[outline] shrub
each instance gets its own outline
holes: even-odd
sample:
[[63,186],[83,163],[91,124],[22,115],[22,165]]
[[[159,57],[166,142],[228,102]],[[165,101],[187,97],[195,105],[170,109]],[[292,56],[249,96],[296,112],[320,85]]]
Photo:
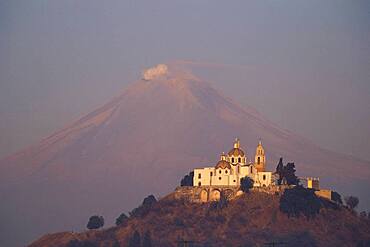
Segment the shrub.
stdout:
[[338,193],[334,191],[332,193],[332,200],[339,204],[343,204],[341,197],[342,196]]
[[344,198],[346,205],[352,210],[357,207],[357,206],[359,203],[359,199],[357,197],[353,196],[348,196]]
[[193,171],[189,173],[190,174],[184,176],[180,183],[180,186],[193,186],[193,181],[194,173]]
[[96,229],[100,228],[104,226],[104,218],[101,216],[100,216],[95,215],[90,217],[88,222],[87,224],[87,228],[90,229]]
[[135,230],[135,231],[129,240],[128,247],[141,247],[141,239],[140,234],[139,232]]
[[240,187],[243,192],[249,192],[250,189],[253,188],[254,180],[249,177],[243,177],[240,182]]
[[182,219],[181,218],[177,218],[177,216],[174,220],[174,225],[178,227],[183,227],[184,225],[184,223]]
[[152,195],[150,195],[144,199],[142,205],[145,206],[150,206],[154,205],[157,201],[155,197]]
[[142,217],[146,215],[157,202],[157,201],[153,195],[150,195],[144,199],[142,205],[134,209],[129,213],[131,217]]
[[298,217],[302,214],[309,218],[314,216],[319,213],[321,207],[322,207],[320,199],[315,195],[313,190],[304,188],[301,186],[297,186],[290,189],[286,189],[280,199],[280,210],[288,215],[288,217],[292,216],[294,217]]
[[98,244],[90,241],[80,241],[75,239],[70,241],[69,241],[67,245],[67,247],[98,247]]
[[228,205],[228,199],[224,193],[222,192],[221,191],[220,198],[218,201],[215,201],[211,202],[210,207],[210,209],[222,209],[227,207]]
[[143,242],[142,247],[152,247],[151,235],[149,231],[146,231],[143,238]]
[[115,226],[123,225],[127,223],[128,218],[129,217],[125,215],[127,214],[122,213],[116,220],[115,224],[117,225]]
[[367,218],[367,214],[366,211],[362,211],[362,213],[361,211],[359,215],[360,217],[361,218],[366,219]]

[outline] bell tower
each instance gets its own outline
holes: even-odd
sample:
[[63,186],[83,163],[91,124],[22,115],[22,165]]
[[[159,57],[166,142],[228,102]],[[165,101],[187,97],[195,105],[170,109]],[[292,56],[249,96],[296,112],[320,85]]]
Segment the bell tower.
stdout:
[[266,164],[265,152],[261,142],[261,140],[260,140],[256,149],[255,160],[255,166],[258,172],[264,172],[265,170],[265,162]]

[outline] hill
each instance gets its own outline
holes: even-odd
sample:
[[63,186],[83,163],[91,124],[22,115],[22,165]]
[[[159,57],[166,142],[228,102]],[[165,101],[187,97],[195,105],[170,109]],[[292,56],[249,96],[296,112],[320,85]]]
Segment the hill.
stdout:
[[[359,217],[352,211],[325,199],[318,199],[321,208],[318,214],[314,214],[307,218],[301,214],[297,217],[287,215],[280,208],[281,195],[269,194],[262,192],[252,191],[229,201],[227,206],[218,207],[219,203],[215,202],[200,204],[191,203],[183,200],[175,200],[171,194],[155,203],[145,211],[130,217],[127,222],[122,225],[102,230],[92,230],[80,233],[66,232],[46,235],[30,245],[30,247],[43,247],[58,246],[63,247],[94,246],[98,247],[109,246],[116,246],[127,247],[136,230],[142,237],[150,232],[152,246],[159,246],[163,247],[178,246],[179,241],[184,240],[191,241],[193,246],[263,246],[267,243],[276,242],[284,243],[284,246],[365,246],[370,243],[370,221]],[[310,202],[304,206],[309,207]]]
[[361,202],[370,205],[369,185],[370,163],[347,156],[330,152],[291,132],[280,128],[262,116],[253,108],[243,107],[213,88],[212,84],[195,76],[187,70],[171,64],[166,67],[154,68],[145,73],[143,78],[133,83],[118,96],[100,108],[88,114],[77,121],[29,148],[0,161],[0,197],[2,201],[0,214],[0,244],[7,246],[18,246],[37,237],[46,232],[68,230],[81,230],[85,225],[86,218],[93,214],[104,214],[110,223],[120,211],[132,208],[149,192],[158,195],[162,195],[178,184],[183,175],[196,167],[212,166],[217,162],[218,154],[229,149],[234,138],[239,137],[249,160],[253,155],[258,139],[262,139],[266,149],[267,161],[267,169],[273,170],[280,156],[287,161],[295,161],[299,176],[320,176],[322,187],[334,186],[342,195],[354,194],[359,197]]

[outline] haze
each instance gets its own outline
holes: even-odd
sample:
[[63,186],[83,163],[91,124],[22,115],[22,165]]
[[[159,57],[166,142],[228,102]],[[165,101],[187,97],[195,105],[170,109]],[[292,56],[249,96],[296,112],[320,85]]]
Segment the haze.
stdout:
[[283,127],[308,138],[325,148],[370,160],[370,24],[370,1],[194,1],[100,1],[96,0],[34,1],[9,0],[0,2],[0,155],[1,158],[41,139],[112,98],[133,80],[138,78],[142,69],[160,63],[176,60],[189,60],[189,66],[214,82],[221,91],[246,105],[254,107],[271,120]]

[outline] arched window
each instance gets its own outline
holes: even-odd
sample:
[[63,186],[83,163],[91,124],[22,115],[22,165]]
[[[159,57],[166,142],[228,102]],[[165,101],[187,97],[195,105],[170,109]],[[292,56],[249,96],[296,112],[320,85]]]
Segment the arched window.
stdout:
[[219,171],[220,175],[222,172],[220,169]]
[[239,156],[238,161],[240,164],[241,162],[241,158]]
[[198,176],[199,179],[201,179],[201,173],[199,173]]
[[260,164],[260,157],[257,158],[257,163]]
[[229,173],[228,172],[228,170],[225,170],[225,174]]
[[201,186],[201,182],[200,183],[199,181],[198,186]]
[[210,176],[212,177],[213,176],[213,172],[210,172]]
[[221,177],[219,177],[219,180],[221,180]]
[[234,163],[234,158],[232,158],[232,163]]

